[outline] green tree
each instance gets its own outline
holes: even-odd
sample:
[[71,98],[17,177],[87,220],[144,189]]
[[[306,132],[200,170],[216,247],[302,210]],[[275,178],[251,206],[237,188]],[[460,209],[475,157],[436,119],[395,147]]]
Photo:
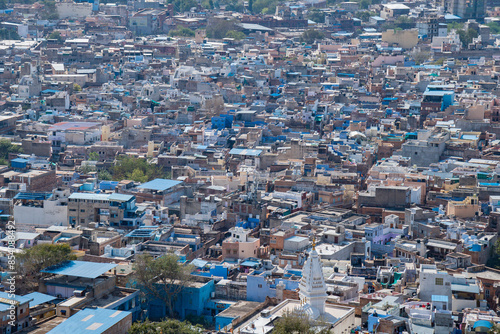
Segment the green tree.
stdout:
[[98,161],[99,159],[99,154],[96,152],[90,152],[88,155],[88,159],[91,161]]
[[192,281],[192,277],[190,274],[194,269],[192,265],[184,265],[178,262],[179,258],[174,254],[170,253],[156,259],[149,254],[145,253],[137,256],[135,263],[135,271],[132,281],[141,291],[145,295],[160,300],[166,304],[168,316],[171,318],[175,318],[175,311],[174,306],[176,299],[186,286],[189,286]]
[[65,261],[75,260],[76,256],[72,254],[72,250],[68,244],[63,243],[59,244],[40,244],[28,249],[25,249],[16,256],[17,288],[21,290],[20,292],[23,293],[33,290],[37,286],[40,279],[47,274],[40,272],[45,268],[59,264]]
[[106,170],[100,170],[102,171],[98,172],[98,179],[101,180],[112,180],[112,175]]
[[325,21],[325,14],[323,11],[315,9],[316,10],[313,10],[309,11],[308,16],[307,16],[309,20],[311,20],[317,23],[324,23]]
[[173,319],[168,319],[161,322],[152,322],[147,320],[143,322],[136,322],[132,324],[132,326],[128,332],[128,334],[152,334],[156,333],[169,334],[198,334],[201,332],[202,328],[194,326],[187,322],[181,322],[177,320]]
[[319,321],[314,322],[309,319],[308,315],[298,312],[290,312],[284,314],[276,323],[272,332],[272,334],[325,334],[330,333],[329,328],[330,326],[324,322]]
[[17,31],[10,29],[5,28],[1,28],[0,31],[0,40],[20,40],[21,38],[17,32]]
[[253,13],[258,14],[262,13],[263,14],[265,12],[269,14],[274,14],[276,10],[276,6],[278,5],[279,1],[277,0],[254,0],[253,4],[252,5]]
[[240,27],[235,23],[237,22],[233,20],[217,19],[213,19],[208,22],[206,29],[206,33],[208,38],[221,39],[225,38],[229,31],[239,31]]
[[471,42],[472,44],[473,39],[478,37],[478,33],[475,29],[471,28],[470,28],[466,31],[462,30],[458,30],[457,33],[459,36],[461,41],[464,48],[468,48],[468,46]]
[[488,334],[500,334],[500,325],[496,324],[493,324],[493,326],[488,332]]
[[178,26],[175,30],[171,30],[169,33],[169,36],[186,37],[193,37],[195,36],[195,32],[192,30],[188,28],[180,26]]
[[422,64],[429,59],[430,55],[430,53],[428,52],[415,52],[411,54],[416,64],[418,65]]
[[397,17],[395,21],[398,24],[409,24],[413,22],[412,19],[405,15],[401,15]]
[[362,20],[362,22],[368,22],[371,16],[376,16],[376,13],[369,11],[359,11],[355,13],[355,17],[356,17]]
[[0,159],[2,159],[7,160],[9,156],[9,153],[22,153],[22,147],[18,145],[12,144],[9,140],[5,139],[0,139]]
[[486,265],[491,268],[500,269],[500,239],[496,242],[495,246],[490,249],[490,256],[487,261]]
[[368,9],[369,7],[372,3],[372,1],[370,0],[360,0],[359,3],[360,8],[363,9]]
[[59,19],[58,13],[56,7],[56,2],[52,0],[45,0],[42,2],[44,6],[41,16],[42,19],[51,20],[55,20]]
[[494,21],[489,23],[486,25],[490,28],[490,32],[493,34],[500,34],[500,23],[496,21]]
[[311,29],[310,29],[306,31],[301,35],[301,41],[307,43],[307,44],[311,44],[324,38],[325,37],[323,33],[317,30]]
[[147,177],[141,169],[137,168],[131,173],[129,178],[134,181],[143,183],[148,181],[148,179]]
[[226,9],[227,11],[242,12],[244,11],[244,8],[243,1],[235,0],[227,0],[223,3],[226,5]]
[[[132,179],[132,177],[140,176],[144,175],[146,176],[145,180],[148,181],[152,180],[156,178],[168,178],[168,174],[164,172],[162,168],[156,165],[149,163],[146,159],[124,156],[120,156],[117,160],[114,167],[111,171],[114,180],[120,181],[126,179]],[[141,175],[136,171],[137,169],[143,172]],[[132,175],[135,171],[135,175]]]
[[169,0],[168,3],[171,4],[169,3],[173,4],[174,9],[176,12],[183,13],[190,10],[192,7],[196,7],[197,6],[197,2],[194,0]]
[[62,43],[64,41],[59,31],[54,31],[48,35],[47,38],[48,39],[53,39],[57,40],[58,43]]
[[79,171],[83,174],[87,174],[95,171],[96,167],[90,164],[84,164],[80,166]]
[[448,32],[451,32],[453,30],[463,30],[463,23],[453,22],[447,25]]
[[442,57],[438,59],[433,62],[433,65],[443,65],[445,60],[447,59],[444,57]]
[[245,38],[246,36],[243,32],[234,30],[231,30],[226,33],[226,38],[232,38],[236,40],[241,40]]
[[76,83],[73,85],[73,89],[75,92],[79,92],[83,90],[82,89],[80,85]]

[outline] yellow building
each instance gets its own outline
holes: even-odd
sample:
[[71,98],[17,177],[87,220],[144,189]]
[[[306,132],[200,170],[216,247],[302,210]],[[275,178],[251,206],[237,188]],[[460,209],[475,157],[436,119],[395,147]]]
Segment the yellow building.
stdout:
[[447,208],[447,216],[454,216],[460,218],[468,218],[475,217],[476,213],[480,214],[480,209],[478,200],[477,196],[470,196],[461,201],[449,201]]
[[404,30],[399,30],[395,29],[393,30],[388,30],[382,33],[382,42],[385,42],[391,45],[397,44],[400,47],[406,49],[410,49],[416,46],[418,42],[418,29]]

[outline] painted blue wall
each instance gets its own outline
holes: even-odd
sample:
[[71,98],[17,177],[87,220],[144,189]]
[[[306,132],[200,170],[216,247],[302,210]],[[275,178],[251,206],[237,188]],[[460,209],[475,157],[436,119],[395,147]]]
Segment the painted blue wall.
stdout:
[[379,322],[379,319],[387,317],[389,315],[380,315],[380,314],[375,317],[371,313],[368,317],[368,329],[370,333],[374,333],[373,332]]
[[248,275],[247,278],[247,301],[265,302],[266,297],[276,297],[276,287],[281,281],[285,286],[285,290],[293,290],[297,289],[299,285],[299,281],[295,281],[284,279],[275,279],[273,283],[268,282],[263,275]]
[[[204,316],[211,316],[210,311],[206,306],[211,298],[211,293],[215,291],[214,279],[202,285],[196,282],[196,286],[186,286],[183,290],[177,297],[176,301],[174,303],[174,309],[177,317],[184,321],[187,315]],[[160,320],[167,316],[167,310],[164,304],[161,300],[150,298],[148,307],[147,307],[149,319],[153,321]]]

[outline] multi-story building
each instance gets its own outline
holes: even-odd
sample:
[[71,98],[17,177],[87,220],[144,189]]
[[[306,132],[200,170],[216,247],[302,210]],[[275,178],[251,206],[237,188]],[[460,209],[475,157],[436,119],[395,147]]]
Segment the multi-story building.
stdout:
[[[0,329],[1,333],[13,333],[22,330],[31,326],[31,321],[29,303],[31,299],[24,296],[20,296],[4,292],[0,292]],[[10,318],[11,313],[15,315],[14,319]],[[12,326],[11,320],[15,324]],[[11,312],[13,308],[14,312]]]
[[87,227],[90,223],[97,222],[101,222],[113,227],[130,228],[135,228],[141,224],[144,212],[140,212],[136,204],[135,196],[115,193],[109,194],[74,193],[69,197],[68,206],[68,223],[73,226],[78,225]]
[[480,20],[484,19],[486,12],[486,0],[443,0],[442,2],[445,12],[458,16],[463,19],[476,19]]
[[13,215],[17,226],[30,227],[48,227],[54,225],[67,225],[68,207],[68,202],[69,190],[54,189],[51,193],[34,193],[22,192],[17,194],[13,200]]
[[251,230],[246,230],[241,227],[235,227],[230,230],[231,234],[231,237],[226,239],[222,242],[222,254],[224,258],[231,259],[243,259],[251,257],[257,257],[260,245],[260,239],[256,238],[250,237]]

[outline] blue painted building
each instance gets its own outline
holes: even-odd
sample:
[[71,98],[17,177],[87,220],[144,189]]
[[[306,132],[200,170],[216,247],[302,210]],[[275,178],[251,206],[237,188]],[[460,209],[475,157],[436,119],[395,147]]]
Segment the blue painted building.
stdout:
[[264,302],[266,299],[266,297],[276,297],[276,288],[278,284],[282,283],[285,290],[294,290],[298,289],[299,285],[299,280],[286,279],[280,278],[268,278],[264,272],[260,274],[250,275],[247,276],[247,301]]
[[221,264],[215,264],[199,259],[195,259],[190,263],[195,266],[196,270],[191,274],[206,277],[219,277],[227,279],[229,272],[229,268]]
[[213,129],[219,129],[231,128],[233,123],[234,115],[230,115],[229,114],[225,115],[221,115],[212,117],[211,122],[212,126],[210,127]]
[[[208,306],[207,306],[215,289],[215,285],[214,280],[209,279],[204,282],[202,280],[190,283],[190,285],[183,288],[182,292],[177,295],[174,304],[174,308],[175,316],[182,320],[184,320],[188,315],[197,316],[204,316],[211,320],[212,315]],[[164,302],[158,299],[151,299],[148,306],[148,319],[155,321],[160,320],[168,315],[168,311]]]

